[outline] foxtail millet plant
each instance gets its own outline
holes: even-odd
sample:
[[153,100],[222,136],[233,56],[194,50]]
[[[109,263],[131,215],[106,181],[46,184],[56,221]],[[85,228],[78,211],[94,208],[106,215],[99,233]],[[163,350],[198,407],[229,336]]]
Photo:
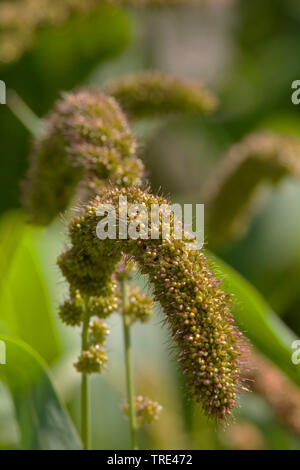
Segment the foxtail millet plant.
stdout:
[[[141,273],[147,275],[153,287],[154,299],[161,304],[174,342],[178,347],[178,361],[186,378],[187,389],[194,400],[201,403],[206,414],[219,420],[228,418],[235,406],[238,392],[244,388],[240,376],[239,356],[241,334],[235,326],[230,309],[230,299],[223,292],[217,279],[208,265],[203,253],[190,250],[186,247],[187,240],[176,240],[173,233],[169,240],[99,240],[96,235],[96,225],[99,220],[96,211],[99,204],[111,203],[116,207],[121,195],[127,196],[129,202],[142,204],[149,209],[152,204],[168,204],[166,200],[138,187],[146,183],[144,167],[137,155],[137,146],[126,119],[115,99],[98,90],[90,91],[80,90],[75,93],[65,94],[45,121],[44,133],[35,144],[25,188],[27,210],[34,222],[43,225],[47,224],[68,207],[79,190],[82,202],[93,196],[90,204],[81,203],[81,213],[71,221],[69,227],[71,246],[58,258],[58,263],[69,284],[69,298],[61,305],[59,313],[62,320],[72,326],[81,325],[82,331],[81,353],[74,367],[82,374],[82,436],[84,448],[89,448],[88,401],[88,374],[103,371],[106,364],[105,339],[108,333],[104,319],[116,311],[121,311],[123,319],[128,397],[132,449],[136,447],[136,432],[138,421],[133,385],[130,328],[134,321],[146,322],[151,317],[152,301],[128,284],[131,260],[137,264]],[[161,103],[156,98],[151,106],[152,92],[143,96],[144,113],[129,112],[133,118],[159,113],[164,105],[171,112],[187,112],[196,90],[176,81],[170,93],[166,92],[168,80],[164,81]],[[199,87],[199,104],[191,107],[192,111],[205,111],[201,99],[203,88]],[[135,85],[145,84],[145,77]],[[144,409],[150,411],[150,407],[144,402]],[[177,222],[173,215],[173,231]],[[148,415],[156,418],[157,414],[153,412]],[[178,100],[173,96],[179,90]],[[132,101],[132,110],[137,105]]]
[[207,231],[211,245],[222,245],[240,237],[245,233],[253,216],[260,207],[261,191],[266,184],[277,185],[287,176],[300,178],[300,161],[299,157],[300,143],[299,139],[268,132],[259,132],[245,137],[240,143],[234,145],[220,163],[219,168],[213,173],[204,190],[204,199],[206,204],[207,218]]

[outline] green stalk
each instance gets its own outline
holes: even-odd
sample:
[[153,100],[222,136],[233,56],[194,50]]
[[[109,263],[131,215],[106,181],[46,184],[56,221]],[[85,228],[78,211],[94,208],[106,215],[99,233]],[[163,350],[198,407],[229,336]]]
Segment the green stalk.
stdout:
[[[89,420],[90,422],[89,400],[88,373],[82,373],[81,388],[81,434],[83,446],[84,451],[90,449],[90,437]],[[88,335],[89,319],[88,315],[85,315],[82,331],[82,352],[88,348]]]
[[127,395],[129,411],[129,422],[130,430],[131,450],[138,450],[136,439],[136,417],[135,412],[134,391],[133,372],[132,367],[131,346],[130,327],[126,321],[125,310],[128,303],[128,287],[125,279],[123,279],[121,283],[122,297],[122,312],[123,324],[124,340],[125,362],[126,371],[127,391]]
[[7,104],[11,111],[24,126],[34,137],[38,138],[42,135],[43,129],[43,125],[42,120],[38,118],[30,108],[14,90],[8,90],[7,97]]

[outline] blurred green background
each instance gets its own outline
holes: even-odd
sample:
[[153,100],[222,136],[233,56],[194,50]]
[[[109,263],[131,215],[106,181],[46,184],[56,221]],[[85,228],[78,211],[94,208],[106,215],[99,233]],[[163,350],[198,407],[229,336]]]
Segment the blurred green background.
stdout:
[[[101,85],[108,79],[152,68],[204,81],[220,98],[219,110],[208,118],[179,118],[136,125],[135,130],[153,189],[160,188],[174,200],[201,203],[201,187],[229,146],[254,130],[266,129],[300,136],[300,109],[291,103],[291,82],[300,78],[298,46],[300,39],[300,4],[292,0],[256,0],[204,1],[199,5],[170,6],[137,8],[130,7],[100,6],[90,14],[76,15],[63,24],[39,28],[29,48],[16,60],[0,61],[0,78],[25,101],[37,116],[42,117],[49,111],[62,90],[69,90],[80,85]],[[66,294],[67,288],[54,261],[66,243],[66,227],[60,219],[44,230],[28,226],[21,208],[20,185],[26,171],[32,136],[6,105],[0,105],[0,334],[24,341],[45,361],[60,399],[66,406],[75,425],[79,429],[79,392],[80,378],[73,367],[79,348],[79,332],[62,325],[57,317],[57,307]],[[245,238],[217,254],[256,288],[257,292],[237,278],[238,313],[243,329],[257,347],[300,387],[300,366],[291,365],[291,338],[300,338],[300,216],[300,182],[287,178],[268,198]],[[157,311],[150,325],[133,327],[136,390],[160,402],[164,408],[160,420],[141,431],[139,438],[141,448],[164,449],[211,449],[234,448],[300,449],[300,436],[278,419],[269,403],[256,393],[242,395],[235,421],[223,429],[208,421],[185,397],[183,382],[170,348],[167,330],[161,327],[161,313]],[[0,365],[0,372],[11,367],[7,373],[12,395],[5,384],[0,384],[0,448],[77,447],[77,438],[65,412],[52,396],[52,384],[47,381],[31,395],[15,377],[24,368],[38,367],[30,351],[24,356],[17,343],[11,345],[16,364]],[[116,315],[111,318],[108,351],[108,369],[103,375],[92,377],[93,423],[93,449],[129,448],[128,424],[120,411],[125,392],[123,344],[120,318]],[[66,440],[55,441],[48,423],[41,418],[40,428],[33,431],[29,406],[40,408],[43,392],[60,415],[59,425]],[[260,316],[271,331],[269,338],[256,320]],[[234,283],[234,276],[227,272],[228,284]],[[137,282],[146,286],[146,280],[138,278]],[[271,308],[277,317],[268,318]],[[277,344],[272,335],[283,340]],[[274,318],[282,319],[275,327]]]

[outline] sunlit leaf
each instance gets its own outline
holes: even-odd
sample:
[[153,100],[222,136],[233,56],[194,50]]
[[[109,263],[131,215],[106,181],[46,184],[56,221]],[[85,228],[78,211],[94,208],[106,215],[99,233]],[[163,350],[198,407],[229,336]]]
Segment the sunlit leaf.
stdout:
[[0,379],[4,381],[10,390],[14,403],[16,416],[20,431],[21,439],[21,448],[26,450],[80,449],[80,442],[76,432],[66,412],[57,395],[45,364],[38,354],[31,348],[23,342],[0,335],[0,340],[4,342],[6,347],[6,364],[0,365]]
[[23,215],[18,211],[12,211],[7,213],[1,218],[0,223],[0,257],[1,261],[0,268],[0,291],[3,283],[16,250],[17,245],[22,235],[22,231],[24,224]]
[[1,259],[0,278],[0,333],[7,334],[21,339],[30,345],[35,350],[48,362],[55,361],[60,351],[52,310],[43,275],[40,266],[34,243],[34,237],[38,229],[25,225],[22,213],[17,212],[4,218],[0,234],[3,241],[1,245]]

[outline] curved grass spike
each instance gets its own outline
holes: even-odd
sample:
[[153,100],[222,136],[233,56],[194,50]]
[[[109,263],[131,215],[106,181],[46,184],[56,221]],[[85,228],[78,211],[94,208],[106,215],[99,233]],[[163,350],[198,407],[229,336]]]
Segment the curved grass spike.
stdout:
[[220,245],[240,237],[245,233],[253,216],[258,209],[263,184],[271,184],[276,185],[285,177],[289,175],[300,178],[300,140],[268,132],[250,134],[239,143],[233,146],[221,162],[217,171],[213,174],[204,191],[204,198],[206,205],[208,232],[208,241],[215,245]]
[[182,79],[165,73],[154,71],[146,71],[141,73],[111,81],[104,88],[106,93],[115,97],[125,112],[133,119],[156,116],[163,116],[171,114],[194,114],[192,113],[208,114],[214,111],[217,105],[217,99],[204,85],[196,81]]
[[43,225],[47,225],[61,212],[67,208],[79,187],[90,196],[95,193],[97,187],[110,181],[117,185],[139,185],[143,177],[143,165],[136,155],[136,143],[125,118],[116,101],[99,91],[79,91],[75,93],[64,94],[61,100],[57,102],[54,109],[45,120],[45,127],[43,136],[36,141],[31,157],[31,162],[26,182],[24,184],[24,200],[27,211],[31,217],[32,222]]
[[[241,333],[236,328],[230,310],[229,298],[222,291],[218,281],[212,273],[202,252],[189,250],[184,240],[174,239],[173,234],[168,240],[158,239],[137,240],[129,239],[124,240],[114,239],[98,240],[96,233],[96,227],[100,219],[96,212],[100,204],[110,204],[115,208],[117,216],[116,225],[118,229],[119,223],[118,205],[120,196],[126,196],[129,204],[141,204],[150,212],[151,204],[167,204],[163,198],[155,196],[138,188],[112,188],[101,192],[86,208],[82,216],[76,218],[70,223],[69,230],[72,247],[59,257],[58,262],[63,274],[69,282],[73,289],[79,289],[83,295],[101,295],[102,286],[110,283],[118,263],[124,255],[129,255],[137,263],[142,274],[147,274],[153,287],[154,299],[161,304],[174,341],[178,346],[179,351],[178,360],[187,379],[187,388],[194,399],[201,403],[206,414],[221,420],[229,416],[236,403],[237,393],[243,388],[241,383],[239,362]],[[150,237],[151,231],[151,223],[147,230]],[[161,234],[161,221],[158,227]],[[172,218],[174,225],[177,219]]]

